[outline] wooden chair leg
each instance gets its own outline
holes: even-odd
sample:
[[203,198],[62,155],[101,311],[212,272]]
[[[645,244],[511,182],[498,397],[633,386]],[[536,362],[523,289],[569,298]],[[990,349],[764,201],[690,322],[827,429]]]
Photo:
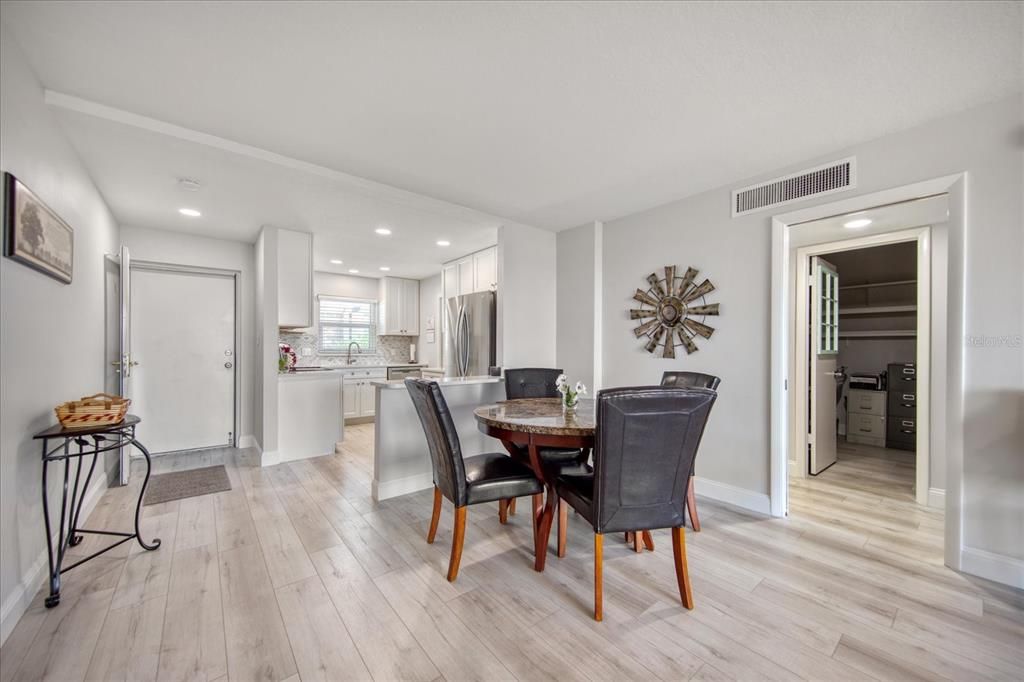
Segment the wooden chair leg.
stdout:
[[697,513],[694,485],[694,477],[690,476],[688,483],[686,501],[686,506],[692,527],[695,532],[700,532],[700,522]]
[[631,534],[631,539],[633,546],[634,552],[639,553],[642,551],[641,540],[642,531],[632,531]]
[[510,498],[508,506],[508,514],[514,515],[516,511],[516,498]]
[[624,534],[624,543],[629,544],[633,542],[633,533],[627,530]]
[[648,550],[653,552],[655,548],[653,538],[649,530],[644,530],[641,534],[642,540],[644,545]]
[[671,530],[673,545],[674,560],[678,586],[682,603],[687,609],[693,609],[694,607],[687,562],[685,544],[685,532],[683,527],[676,527]]
[[536,537],[539,530],[539,525],[543,504],[543,495],[539,493],[532,496],[532,509],[533,531],[534,537],[536,542]]
[[455,507],[455,520],[449,568],[447,578],[451,582],[456,579],[459,569],[464,541],[467,513],[467,506]]
[[594,575],[594,617],[596,621],[603,621],[603,535],[595,532],[594,541],[595,570]]
[[565,556],[566,552],[567,536],[568,514],[568,503],[563,499],[559,499],[558,520],[557,555],[560,558]]
[[442,494],[439,488],[435,486],[434,492],[432,516],[427,537],[427,543],[433,543],[435,538],[440,517],[442,500]]
[[499,522],[502,524],[507,524],[508,518],[508,504],[509,504],[507,499],[502,499],[498,501],[499,507]]

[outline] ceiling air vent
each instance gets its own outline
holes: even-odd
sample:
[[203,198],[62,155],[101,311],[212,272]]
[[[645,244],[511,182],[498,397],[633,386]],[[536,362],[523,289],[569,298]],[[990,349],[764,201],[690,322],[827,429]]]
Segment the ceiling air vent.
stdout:
[[851,157],[846,159],[805,170],[762,183],[735,190],[732,194],[732,213],[734,217],[808,198],[847,190],[856,187],[856,159]]

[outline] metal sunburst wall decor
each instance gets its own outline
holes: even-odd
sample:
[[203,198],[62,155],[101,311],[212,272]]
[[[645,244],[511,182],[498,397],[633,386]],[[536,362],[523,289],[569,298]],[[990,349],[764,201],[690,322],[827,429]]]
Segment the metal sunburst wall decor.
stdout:
[[630,309],[630,318],[634,320],[646,320],[632,330],[637,338],[648,337],[645,350],[653,354],[662,346],[661,357],[674,359],[677,340],[685,349],[687,354],[698,351],[694,337],[710,338],[715,330],[704,322],[709,315],[719,315],[719,303],[708,304],[705,297],[716,289],[708,279],[695,286],[695,281],[700,271],[690,266],[681,277],[676,275],[676,266],[664,266],[664,277],[659,277],[657,273],[652,273],[646,278],[650,286],[647,290],[637,289],[633,299],[640,302],[640,308]]

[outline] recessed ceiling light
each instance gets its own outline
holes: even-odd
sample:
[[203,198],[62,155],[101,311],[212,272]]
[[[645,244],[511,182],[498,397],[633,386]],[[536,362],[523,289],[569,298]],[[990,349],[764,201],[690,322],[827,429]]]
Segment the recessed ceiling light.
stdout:
[[356,269],[349,269],[348,272],[352,274],[358,274],[360,270]]
[[329,263],[337,265],[343,264],[343,261],[339,259],[330,259]]
[[862,219],[857,219],[846,222],[843,225],[844,228],[858,228],[865,227],[871,224],[873,220],[865,218],[860,218]]
[[190,217],[201,217],[201,212],[195,209],[189,208],[180,208],[179,211],[180,214]]
[[439,240],[435,243],[439,246],[445,247],[450,246],[451,242],[447,240]]
[[375,231],[378,235],[387,236],[391,234],[391,230],[388,228],[384,227],[380,227],[375,230]]
[[390,271],[391,268],[387,266],[381,266],[379,269],[382,271]]

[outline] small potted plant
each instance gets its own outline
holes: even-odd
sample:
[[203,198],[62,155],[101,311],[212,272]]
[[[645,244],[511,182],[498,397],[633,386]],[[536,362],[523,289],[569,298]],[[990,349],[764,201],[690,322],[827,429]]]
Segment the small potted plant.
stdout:
[[581,382],[577,381],[574,387],[571,387],[565,374],[561,374],[556,380],[556,387],[562,398],[562,402],[563,410],[568,411],[575,410],[581,395],[585,395],[587,392],[586,386]]

